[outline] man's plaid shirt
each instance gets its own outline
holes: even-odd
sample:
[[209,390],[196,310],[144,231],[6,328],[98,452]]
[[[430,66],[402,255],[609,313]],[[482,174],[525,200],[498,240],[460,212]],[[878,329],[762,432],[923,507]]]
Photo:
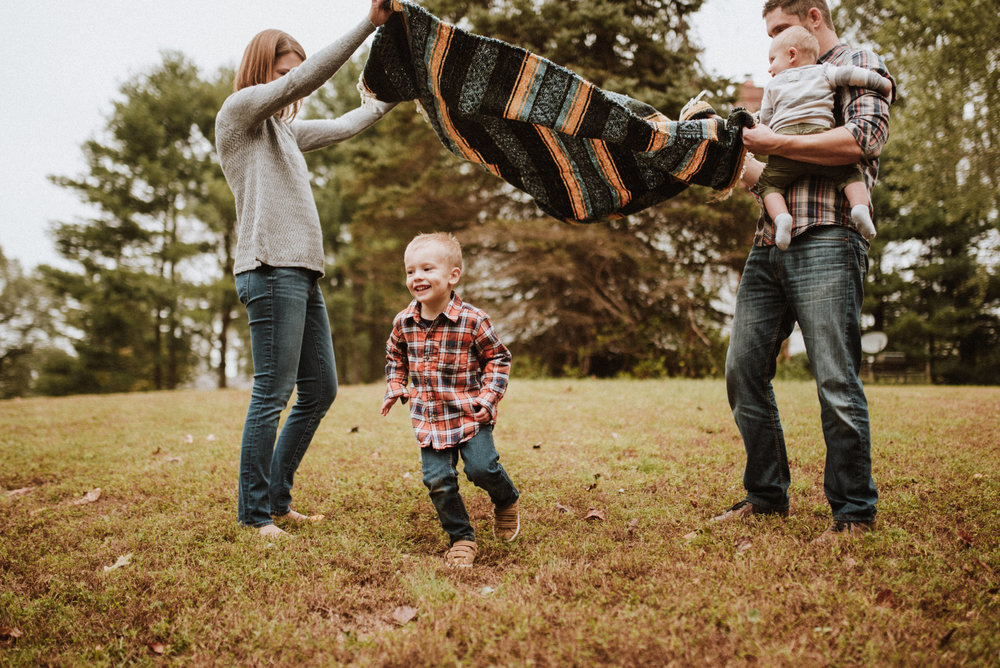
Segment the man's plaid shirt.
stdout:
[[[507,388],[511,357],[509,350],[500,342],[486,313],[464,302],[453,292],[447,308],[429,325],[422,325],[419,306],[415,300],[394,318],[393,329],[386,345],[386,377],[388,385],[386,398],[401,397],[403,402],[412,399],[409,412],[420,447],[447,448],[463,443],[478,433],[480,425],[472,417],[483,406],[490,412],[492,424],[496,422],[498,405]],[[413,386],[406,390],[408,378]]]
[[[869,192],[874,188],[878,171],[878,158],[888,138],[889,128],[889,107],[892,100],[868,89],[853,87],[839,87],[836,92],[834,111],[835,125],[846,127],[854,136],[862,151],[861,166]],[[816,225],[834,224],[857,228],[850,216],[850,204],[842,191],[838,191],[832,181],[816,176],[803,176],[786,190],[785,197],[789,211],[793,218],[793,237]],[[818,61],[841,65],[849,64],[873,70],[887,78],[892,79],[883,61],[873,52],[865,50],[852,50],[845,44],[840,44],[822,56]],[[765,212],[761,213],[754,239],[754,246],[773,245],[774,225]],[[893,96],[896,83],[893,79]]]

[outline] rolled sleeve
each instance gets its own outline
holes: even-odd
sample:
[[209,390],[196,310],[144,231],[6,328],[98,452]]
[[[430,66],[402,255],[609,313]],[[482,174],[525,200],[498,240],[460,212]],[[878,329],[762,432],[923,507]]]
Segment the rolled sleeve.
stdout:
[[855,50],[850,55],[849,62],[856,66],[871,70],[892,82],[892,90],[888,96],[863,87],[843,87],[840,100],[844,110],[844,127],[852,134],[861,150],[862,156],[867,160],[873,160],[880,156],[889,136],[889,108],[895,96],[896,85],[882,60],[873,52],[866,50]]

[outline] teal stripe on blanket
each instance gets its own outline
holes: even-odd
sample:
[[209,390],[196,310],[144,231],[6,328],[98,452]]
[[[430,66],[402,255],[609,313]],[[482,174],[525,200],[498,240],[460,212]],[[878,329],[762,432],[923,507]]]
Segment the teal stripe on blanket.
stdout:
[[647,104],[594,86],[569,70],[518,47],[490,38],[474,35],[445,23],[407,0],[391,0],[396,13],[377,32],[361,81],[364,92],[387,102],[418,101],[439,139],[452,153],[479,164],[532,197],[542,211],[565,222],[596,222],[625,216],[664,201],[694,184],[724,191],[735,186],[745,158],[740,129],[754,123],[744,110],[737,110],[727,119],[671,121]]

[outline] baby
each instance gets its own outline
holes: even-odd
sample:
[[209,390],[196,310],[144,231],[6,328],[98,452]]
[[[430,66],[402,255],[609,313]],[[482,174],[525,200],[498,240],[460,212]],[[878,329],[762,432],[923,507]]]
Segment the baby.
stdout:
[[[774,37],[769,52],[771,80],[765,89],[760,114],[760,122],[780,134],[813,134],[831,129],[834,125],[834,92],[838,86],[851,86],[868,88],[888,97],[892,95],[893,82],[873,71],[853,66],[839,66],[817,63],[819,46],[816,38],[801,26],[791,26]],[[829,166],[811,164],[778,156],[770,156],[758,183],[766,211],[775,224],[774,242],[783,251],[790,245],[793,221],[784,198],[784,189],[801,176],[808,174],[824,176],[834,180],[843,191],[851,206],[851,216],[859,232],[867,239],[873,238],[876,233],[871,217],[869,192],[859,165]]]

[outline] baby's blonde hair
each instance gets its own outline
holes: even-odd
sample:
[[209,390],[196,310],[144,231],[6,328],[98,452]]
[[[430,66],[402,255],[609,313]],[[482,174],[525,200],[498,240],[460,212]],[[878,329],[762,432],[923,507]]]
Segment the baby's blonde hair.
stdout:
[[457,239],[450,233],[440,232],[435,233],[419,234],[410,241],[406,249],[408,251],[412,248],[430,245],[438,245],[441,249],[443,259],[453,267],[463,268],[463,259],[461,246]]
[[803,57],[803,61],[808,61],[806,64],[814,63],[818,61],[819,53],[819,44],[817,38],[802,26],[790,26],[774,37],[774,42],[776,46],[782,50],[786,50],[790,48],[795,48]]

